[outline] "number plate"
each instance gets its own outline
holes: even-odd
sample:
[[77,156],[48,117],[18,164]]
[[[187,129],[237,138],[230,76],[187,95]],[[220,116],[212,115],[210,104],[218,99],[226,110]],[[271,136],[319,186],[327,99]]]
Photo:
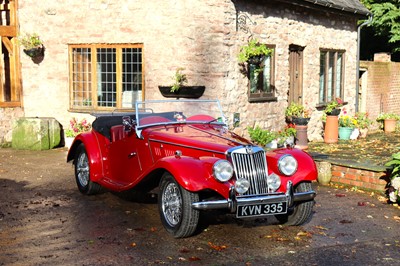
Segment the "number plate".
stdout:
[[250,205],[240,205],[238,206],[236,216],[239,218],[248,217],[261,216],[270,215],[283,214],[287,213],[287,202],[279,202],[277,203],[258,204]]

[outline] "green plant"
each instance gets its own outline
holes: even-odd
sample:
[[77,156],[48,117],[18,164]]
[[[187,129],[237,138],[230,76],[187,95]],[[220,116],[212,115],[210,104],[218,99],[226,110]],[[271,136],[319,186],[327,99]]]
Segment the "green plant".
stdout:
[[357,127],[360,129],[365,129],[369,127],[372,123],[372,120],[367,116],[369,116],[368,113],[362,112],[357,112],[354,117],[357,123]]
[[400,120],[400,115],[392,113],[381,113],[381,115],[380,113],[376,119],[377,122],[381,122],[385,120],[386,119],[391,119]]
[[32,33],[34,34],[27,34],[18,38],[20,45],[22,45],[25,49],[29,49],[41,47],[43,44],[38,34],[36,33]]
[[286,108],[285,112],[285,116],[290,117],[294,116],[295,117],[303,117],[303,115],[305,110],[304,106],[298,103],[293,102]]
[[389,200],[392,202],[396,202],[400,203],[400,197],[399,193],[400,187],[400,175],[399,177],[400,171],[400,152],[393,154],[392,154],[392,159],[385,164],[386,167],[390,167],[390,180],[389,184],[388,191]]
[[257,143],[258,145],[263,146],[278,138],[278,133],[273,131],[268,130],[264,130],[262,129],[258,126],[257,126],[254,128],[248,127],[248,130],[251,140]]
[[91,130],[91,124],[85,119],[83,119],[79,122],[76,118],[72,118],[69,125],[70,125],[69,129],[65,130],[65,133],[66,137],[74,137],[80,134],[81,133],[87,132]]
[[348,127],[353,128],[357,126],[357,120],[353,117],[349,115],[341,115],[339,118],[339,127]]
[[333,110],[343,106],[344,103],[343,103],[342,99],[338,98],[334,99],[336,100],[333,100],[326,105],[324,112],[329,115],[330,114],[331,114]]
[[248,61],[251,57],[260,56],[267,56],[271,54],[272,53],[272,49],[268,48],[267,45],[261,43],[256,39],[251,39],[248,43],[247,45],[242,46],[238,55],[238,59],[239,63],[244,63]]
[[174,79],[174,83],[172,86],[170,91],[173,92],[177,91],[181,88],[180,87],[187,83],[187,78],[186,74],[185,74],[181,72],[185,69],[183,68],[177,68],[177,69],[173,78]]

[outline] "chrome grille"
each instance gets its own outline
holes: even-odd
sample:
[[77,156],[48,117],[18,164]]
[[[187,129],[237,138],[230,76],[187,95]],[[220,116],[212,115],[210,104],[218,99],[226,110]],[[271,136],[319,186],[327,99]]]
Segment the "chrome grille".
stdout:
[[250,183],[250,189],[244,195],[253,195],[264,194],[268,193],[267,176],[268,178],[267,164],[266,159],[265,152],[262,148],[253,146],[243,147],[235,148],[229,151],[229,155],[230,155],[236,176],[236,178],[243,178],[247,179]]

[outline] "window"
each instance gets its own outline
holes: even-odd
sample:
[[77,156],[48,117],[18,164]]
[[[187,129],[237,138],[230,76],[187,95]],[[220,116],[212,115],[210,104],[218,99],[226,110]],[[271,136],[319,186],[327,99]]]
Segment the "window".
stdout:
[[270,46],[272,52],[270,56],[265,57],[260,65],[251,63],[248,64],[249,86],[249,102],[273,101],[276,100],[275,94],[274,65],[275,55],[274,57],[275,48]]
[[143,84],[142,45],[70,45],[70,88],[71,92],[70,97],[70,105],[71,109],[83,111],[97,109],[133,108],[135,100],[142,100]]
[[321,104],[329,102],[336,98],[343,98],[344,70],[344,51],[324,50],[320,50],[320,76],[319,97],[319,101]]

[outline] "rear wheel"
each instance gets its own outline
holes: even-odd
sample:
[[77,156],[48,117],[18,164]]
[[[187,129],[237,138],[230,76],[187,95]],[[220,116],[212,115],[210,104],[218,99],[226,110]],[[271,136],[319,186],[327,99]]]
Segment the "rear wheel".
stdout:
[[163,175],[160,184],[160,194],[158,198],[158,202],[160,215],[163,225],[169,233],[170,233],[176,238],[181,238],[193,235],[198,225],[199,219],[199,211],[192,208],[192,203],[199,200],[198,194],[190,192],[181,187],[175,180],[171,174],[167,173]]
[[[277,215],[276,217],[281,224],[290,225],[300,225],[306,222],[311,218],[314,201],[312,200],[313,201],[309,201],[297,203],[295,202],[293,207],[289,209],[287,214],[283,215]],[[311,191],[312,189],[311,183],[301,183],[296,187],[295,192],[304,192]]]
[[100,193],[102,191],[102,187],[98,184],[91,181],[90,178],[90,166],[88,157],[85,149],[84,144],[80,144],[77,149],[77,151],[76,156],[74,161],[75,169],[75,176],[77,185],[80,192],[87,195],[91,195]]

